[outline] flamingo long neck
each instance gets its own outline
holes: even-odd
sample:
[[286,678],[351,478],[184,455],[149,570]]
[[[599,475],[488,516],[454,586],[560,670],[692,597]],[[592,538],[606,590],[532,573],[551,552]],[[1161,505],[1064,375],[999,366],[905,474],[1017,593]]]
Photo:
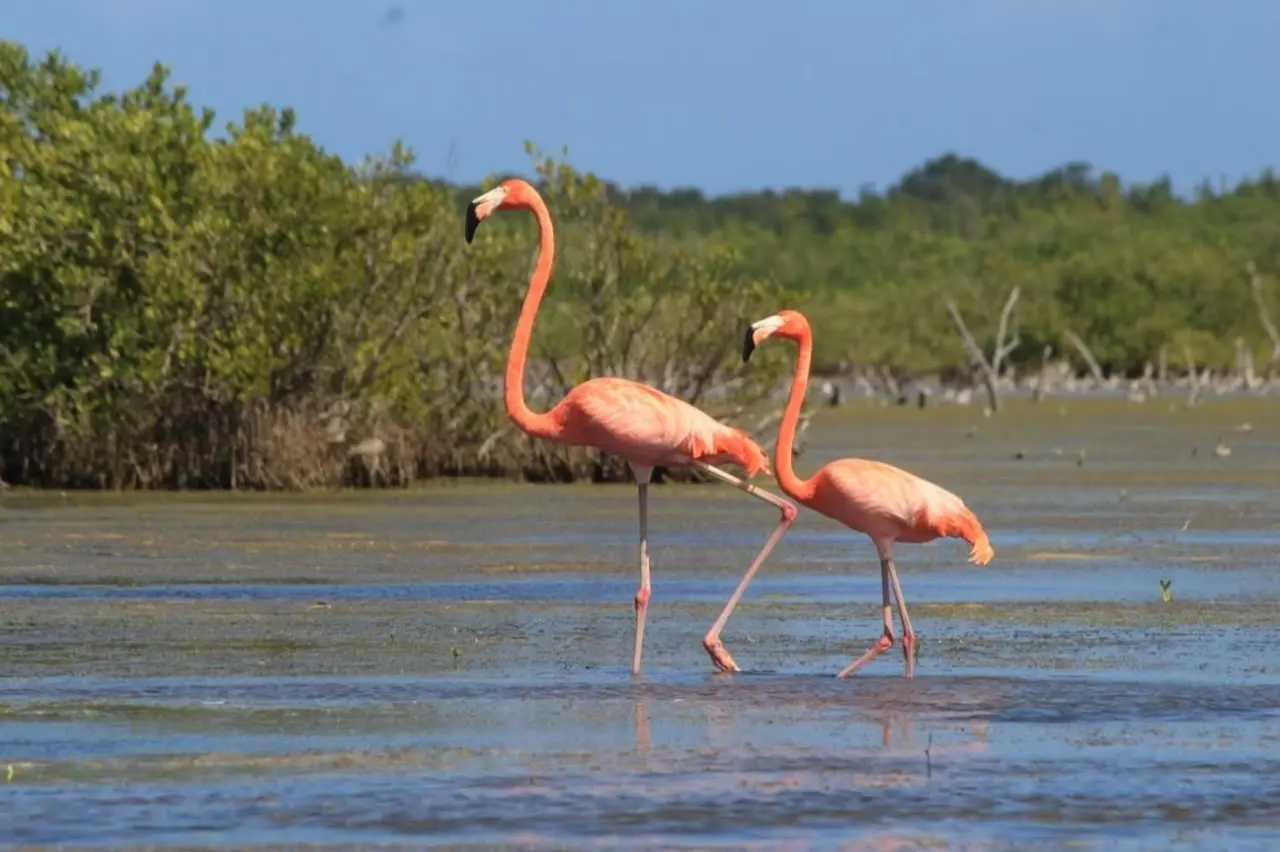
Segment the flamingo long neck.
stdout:
[[533,412],[525,402],[523,378],[534,321],[550,278],[554,260],[554,230],[549,212],[541,198],[535,194],[529,206],[536,218],[539,232],[539,251],[514,334],[506,365],[504,385],[504,403],[507,414],[520,430],[536,437],[552,437],[560,433],[559,425],[547,414]]
[[813,479],[803,480],[796,475],[792,464],[793,448],[797,426],[806,393],[812,357],[812,335],[806,327],[797,341],[799,351],[788,399],[780,425],[778,437],[775,447],[775,476],[781,490],[794,499],[803,502],[813,498],[815,484]]

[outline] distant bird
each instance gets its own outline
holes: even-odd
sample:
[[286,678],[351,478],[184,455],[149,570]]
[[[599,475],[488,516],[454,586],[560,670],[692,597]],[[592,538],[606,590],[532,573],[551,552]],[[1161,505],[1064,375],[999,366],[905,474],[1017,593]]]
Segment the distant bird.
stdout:
[[808,321],[800,312],[785,310],[752,324],[746,331],[742,360],[748,361],[753,350],[772,335],[797,342],[799,355],[775,450],[775,475],[782,491],[797,502],[870,537],[877,548],[881,566],[884,634],[869,650],[839,673],[842,678],[857,670],[894,645],[890,598],[891,583],[902,623],[906,677],[914,676],[914,652],[916,641],[893,560],[893,543],[924,543],[940,537],[962,538],[972,546],[969,562],[985,565],[995,555],[977,516],[957,496],[932,483],[889,464],[863,459],[847,458],[828,463],[808,480],[800,480],[793,470],[790,452],[808,381],[812,352],[812,335]]
[[465,239],[470,244],[479,223],[498,210],[531,210],[537,221],[540,238],[538,257],[517,324],[505,371],[504,400],[507,415],[524,433],[563,444],[596,447],[628,461],[638,488],[640,585],[634,599],[636,623],[632,672],[640,672],[646,614],[651,595],[647,521],[648,487],[654,467],[695,467],[780,509],[781,518],[702,643],[714,663],[721,671],[740,671],[719,635],[750,581],[799,513],[793,504],[713,465],[733,463],[745,468],[748,479],[761,471],[769,473],[768,459],[760,446],[743,431],[725,425],[688,403],[632,380],[606,377],[592,379],[576,386],[547,413],[535,413],[525,405],[523,374],[535,316],[549,280],[554,258],[554,231],[549,211],[535,188],[522,179],[509,179],[471,201],[466,210]]

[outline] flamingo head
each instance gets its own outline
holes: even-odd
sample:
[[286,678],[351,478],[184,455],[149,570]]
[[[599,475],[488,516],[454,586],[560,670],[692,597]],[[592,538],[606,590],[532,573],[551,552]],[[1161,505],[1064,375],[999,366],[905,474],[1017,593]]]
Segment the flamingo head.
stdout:
[[526,181],[516,178],[505,180],[492,189],[475,198],[468,204],[465,219],[465,239],[468,244],[472,242],[479,223],[498,210],[524,207],[529,204],[528,192],[533,190]]
[[791,310],[784,310],[751,324],[747,329],[744,338],[742,354],[744,363],[748,361],[753,351],[766,340],[775,335],[791,339],[798,339],[808,328],[807,320],[801,313]]

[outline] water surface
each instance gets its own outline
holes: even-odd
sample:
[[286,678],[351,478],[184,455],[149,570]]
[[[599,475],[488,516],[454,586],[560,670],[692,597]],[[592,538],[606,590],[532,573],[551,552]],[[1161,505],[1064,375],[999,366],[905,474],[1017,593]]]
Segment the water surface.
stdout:
[[1159,403],[1067,400],[984,419],[976,410],[850,409],[818,418],[800,471],[854,452],[904,465],[961,493],[987,524],[998,558],[982,569],[966,563],[960,542],[900,547],[898,563],[921,644],[918,678],[905,682],[897,648],[848,681],[831,677],[878,636],[879,583],[869,542],[806,512],[731,619],[724,638],[745,672],[715,675],[699,643],[775,518],[770,509],[721,485],[652,489],[654,587],[643,676],[628,673],[635,579],[635,493],[629,486],[445,485],[411,492],[296,496],[5,494],[0,501],[0,844],[193,845],[305,844],[651,848],[1199,848],[1270,849],[1280,844],[1280,584],[1277,580],[1280,413],[1271,401],[1213,401],[1189,412]]

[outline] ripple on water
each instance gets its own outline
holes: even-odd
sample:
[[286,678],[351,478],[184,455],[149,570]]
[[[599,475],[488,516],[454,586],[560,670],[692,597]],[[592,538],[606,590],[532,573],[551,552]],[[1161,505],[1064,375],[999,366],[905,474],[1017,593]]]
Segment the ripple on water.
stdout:
[[[905,840],[1079,837],[1081,825],[1111,837],[1223,826],[1213,837],[1251,840],[1280,825],[1280,757],[1276,757],[1280,687],[984,677],[866,678],[855,681],[776,675],[725,678],[676,677],[632,684],[601,675],[564,682],[537,677],[499,684],[479,678],[361,679],[68,679],[56,685],[54,700],[17,682],[4,685],[5,727],[11,732],[47,713],[64,720],[84,711],[82,736],[91,738],[123,723],[146,749],[88,760],[73,739],[64,757],[23,765],[5,792],[15,839],[32,843],[122,839],[160,843],[267,841],[389,842],[411,836],[478,842],[543,837],[565,842],[603,835],[662,843],[699,837],[748,843],[801,837],[813,842],[877,836],[909,822]],[[270,729],[246,721],[273,708],[295,714]],[[197,733],[204,749],[181,754]]]
[[[998,556],[986,569],[965,564],[959,542],[901,549],[899,566],[923,639],[922,677],[904,683],[898,656],[847,682],[808,673],[836,671],[878,631],[879,582],[868,542],[804,515],[752,587],[725,634],[740,662],[763,670],[730,678],[709,677],[699,641],[773,522],[766,511],[730,488],[667,488],[652,502],[654,593],[644,679],[628,676],[635,524],[633,488],[458,488],[415,494],[286,499],[5,498],[5,547],[0,549],[0,670],[0,842],[109,844],[384,843],[691,848],[1063,848],[1280,848],[1280,688],[1269,653],[1278,640],[1274,562],[1274,407],[1245,414],[1224,401],[1171,415],[1122,403],[1107,417],[1073,397],[1052,408],[1010,406],[997,423],[950,408],[931,413],[854,407],[860,452],[891,459],[956,488],[987,522]],[[810,429],[812,463],[848,452],[851,420],[829,411]],[[1191,458],[1190,450],[1246,418],[1258,426],[1229,459]],[[1171,580],[1175,604],[1161,603],[1158,581]]]

